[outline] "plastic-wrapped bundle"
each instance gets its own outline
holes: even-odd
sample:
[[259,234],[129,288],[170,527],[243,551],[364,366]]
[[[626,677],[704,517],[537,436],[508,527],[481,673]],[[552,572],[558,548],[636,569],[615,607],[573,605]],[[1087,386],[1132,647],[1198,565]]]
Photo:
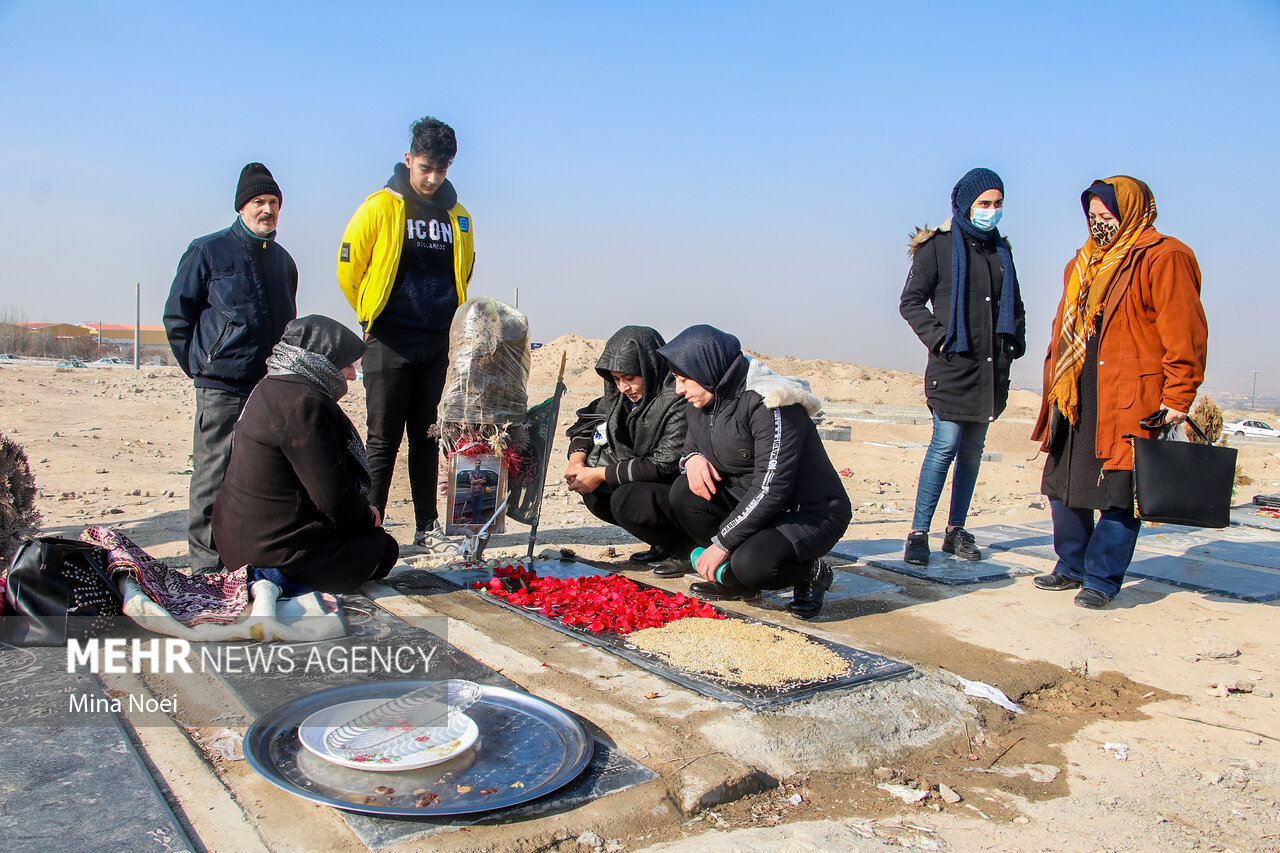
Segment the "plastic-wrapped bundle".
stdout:
[[458,308],[451,324],[449,362],[446,384],[438,409],[438,420],[447,423],[486,424],[518,423],[524,421],[527,405],[527,384],[530,367],[530,349],[527,317],[516,309],[496,299],[485,297],[466,301]]

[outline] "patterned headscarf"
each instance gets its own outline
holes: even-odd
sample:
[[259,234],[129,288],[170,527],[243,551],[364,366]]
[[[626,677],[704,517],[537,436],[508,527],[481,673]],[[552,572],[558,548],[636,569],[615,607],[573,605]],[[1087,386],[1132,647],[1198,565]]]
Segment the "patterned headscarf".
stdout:
[[[336,321],[320,315],[309,315],[291,321],[267,360],[268,375],[296,375],[304,378],[336,402],[347,393],[348,384],[340,368],[353,363],[365,352],[365,345],[356,334]],[[360,493],[367,495],[370,485],[366,452],[358,430],[343,412],[347,433],[344,442],[348,451],[358,464],[357,482]]]
[[1079,410],[1079,379],[1083,369],[1088,340],[1096,333],[1113,278],[1137,242],[1154,223],[1157,213],[1155,199],[1145,182],[1126,176],[1116,176],[1101,181],[1114,189],[1121,225],[1120,230],[1107,246],[1099,246],[1091,235],[1076,254],[1075,263],[1066,287],[1062,323],[1052,377],[1047,391],[1049,398],[1073,425],[1077,421]]

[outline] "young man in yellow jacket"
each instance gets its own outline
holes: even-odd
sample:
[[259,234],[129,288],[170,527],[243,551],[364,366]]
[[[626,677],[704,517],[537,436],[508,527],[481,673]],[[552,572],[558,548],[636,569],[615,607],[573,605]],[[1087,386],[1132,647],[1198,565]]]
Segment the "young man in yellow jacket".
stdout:
[[446,176],[458,149],[454,129],[432,117],[425,117],[412,124],[410,148],[384,187],[371,195],[358,208],[344,231],[337,266],[338,281],[366,334],[367,351],[362,360],[367,400],[367,453],[371,479],[370,502],[384,515],[397,453],[408,427],[408,468],[415,515],[415,544],[424,545],[439,529],[437,505],[438,442],[429,436],[445,381],[451,320],[456,309],[465,299],[475,260],[471,219]]

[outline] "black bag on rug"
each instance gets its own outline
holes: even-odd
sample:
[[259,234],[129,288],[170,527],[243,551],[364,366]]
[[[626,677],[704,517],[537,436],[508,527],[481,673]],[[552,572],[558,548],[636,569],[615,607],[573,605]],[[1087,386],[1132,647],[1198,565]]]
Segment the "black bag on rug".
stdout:
[[15,554],[7,575],[5,587],[6,605],[1,633],[9,642],[20,645],[47,646],[60,645],[72,638],[80,640],[112,631],[122,614],[122,596],[106,571],[106,551],[98,545],[50,536],[25,541]]
[[[1146,438],[1127,434],[1133,445],[1133,485],[1137,516],[1143,520],[1206,528],[1226,528],[1230,522],[1231,499],[1234,486],[1237,449],[1213,446],[1197,424],[1188,417],[1188,422],[1204,443],[1158,438]],[[1163,426],[1163,410],[1140,421],[1145,429],[1157,429]]]

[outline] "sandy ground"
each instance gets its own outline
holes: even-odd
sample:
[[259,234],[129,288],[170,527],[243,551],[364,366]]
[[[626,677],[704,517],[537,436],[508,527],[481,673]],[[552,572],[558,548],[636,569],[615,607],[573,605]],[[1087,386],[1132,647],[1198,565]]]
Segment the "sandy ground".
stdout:
[[[895,845],[957,850],[1280,850],[1280,670],[1275,607],[1219,599],[1148,581],[1129,584],[1111,608],[1095,613],[1072,606],[1070,595],[1038,592],[1029,579],[951,589],[858,566],[858,572],[903,586],[901,592],[842,602],[809,626],[745,603],[733,608],[910,663],[920,676],[820,700],[785,714],[757,714],[703,699],[595,650],[584,650],[462,592],[419,597],[386,589],[387,608],[406,616],[427,605],[459,626],[449,638],[539,695],[570,705],[606,730],[631,755],[662,774],[659,786],[615,796],[566,815],[432,838],[432,850],[635,850],[658,844],[673,850],[873,850]],[[193,394],[177,369],[73,370],[5,364],[0,367],[0,429],[25,446],[39,486],[45,533],[75,536],[88,524],[117,524],[153,555],[185,562],[185,519]],[[202,790],[198,771],[211,762],[180,757],[199,732],[176,730],[142,738],[189,827],[207,849],[295,849],[364,849],[326,809],[305,805],[255,779],[244,764],[213,763],[215,785]],[[900,540],[906,535],[927,424],[831,419],[850,426],[852,441],[826,443],[856,509],[848,538]],[[970,526],[1036,521],[1048,516],[1038,489],[1040,464],[1028,435],[1037,398],[1015,391],[1007,414],[991,429],[986,448],[1000,457],[983,465]],[[766,358],[778,371],[807,378],[843,417],[924,415],[919,376],[857,365]],[[547,488],[540,540],[653,582],[624,561],[636,543],[618,529],[603,527],[558,480]],[[602,342],[566,336],[534,353],[532,400],[549,395],[562,350],[567,355],[566,398],[560,424],[600,390],[592,367]],[[691,773],[717,762],[761,770],[781,784],[712,809],[684,811],[675,807]],[[1240,445],[1241,495],[1280,490],[1280,442]],[[959,696],[950,673],[996,685],[1029,711],[1023,717]],[[405,542],[413,531],[402,459],[388,512],[389,531]],[[909,806],[876,785],[910,784],[936,794]],[[490,552],[523,550],[524,529],[513,524]],[[357,383],[343,405],[363,425],[363,390]],[[962,796],[955,804],[937,796],[939,782]],[[1127,746],[1127,759],[1118,761],[1108,743]],[[689,578],[661,584],[683,590]],[[1228,691],[1246,681],[1253,693]]]

